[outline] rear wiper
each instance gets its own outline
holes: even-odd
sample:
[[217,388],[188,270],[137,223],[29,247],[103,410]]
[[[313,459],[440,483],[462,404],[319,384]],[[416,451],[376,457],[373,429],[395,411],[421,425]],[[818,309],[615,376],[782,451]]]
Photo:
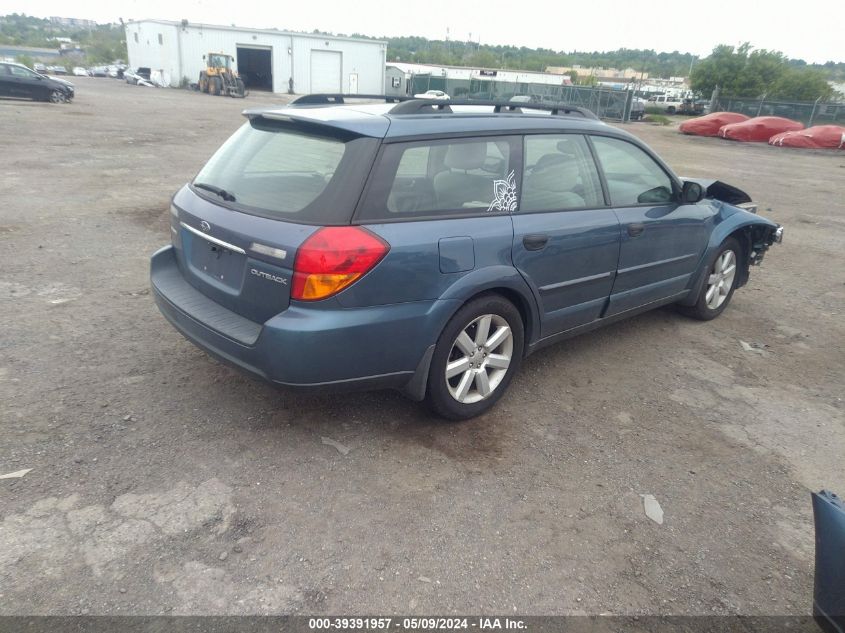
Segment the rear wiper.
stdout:
[[227,201],[232,202],[237,201],[234,195],[219,187],[210,184],[204,183],[196,183],[196,182],[192,184],[195,187],[207,190],[217,195],[223,199]]

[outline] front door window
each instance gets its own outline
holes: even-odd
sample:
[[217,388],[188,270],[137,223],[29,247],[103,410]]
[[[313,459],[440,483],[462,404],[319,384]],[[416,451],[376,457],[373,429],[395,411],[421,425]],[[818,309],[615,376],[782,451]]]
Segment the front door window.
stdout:
[[618,207],[667,204],[673,200],[672,180],[656,161],[644,151],[632,143],[610,137],[593,136],[592,141],[605,174],[612,205]]

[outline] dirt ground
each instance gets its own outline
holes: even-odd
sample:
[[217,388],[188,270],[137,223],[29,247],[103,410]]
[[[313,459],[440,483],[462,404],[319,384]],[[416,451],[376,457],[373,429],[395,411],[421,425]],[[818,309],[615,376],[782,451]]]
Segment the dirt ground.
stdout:
[[[0,216],[0,474],[32,468],[23,478],[0,480],[0,614],[482,613],[557,614],[807,614],[811,606],[814,542],[809,491],[826,488],[845,494],[845,401],[845,153],[804,151],[680,136],[675,128],[632,123],[626,127],[649,143],[682,175],[719,177],[751,193],[766,216],[787,226],[783,245],[775,247],[719,320],[699,324],[665,308],[542,351],[529,359],[499,406],[484,417],[461,424],[443,423],[392,391],[316,398],[283,392],[218,364],[185,340],[160,316],[148,292],[148,256],[168,241],[168,198],[242,122],[241,108],[283,101],[284,97],[254,94],[244,101],[181,91],[137,88],[115,80],[75,78],[79,97],[70,105],[0,101],[1,177]],[[643,494],[654,494],[666,516],[661,526],[644,516]],[[321,438],[330,438],[351,449],[345,456]],[[740,340],[760,346],[745,352]]]

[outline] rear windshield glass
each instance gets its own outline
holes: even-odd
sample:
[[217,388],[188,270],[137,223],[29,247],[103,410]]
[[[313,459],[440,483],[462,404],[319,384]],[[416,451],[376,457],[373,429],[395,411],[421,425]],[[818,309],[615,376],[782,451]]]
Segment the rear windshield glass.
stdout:
[[354,137],[339,130],[256,119],[246,123],[218,150],[196,177],[193,183],[195,191],[222,204],[256,214],[308,223],[343,223],[348,222],[373,156],[377,143],[374,139]]

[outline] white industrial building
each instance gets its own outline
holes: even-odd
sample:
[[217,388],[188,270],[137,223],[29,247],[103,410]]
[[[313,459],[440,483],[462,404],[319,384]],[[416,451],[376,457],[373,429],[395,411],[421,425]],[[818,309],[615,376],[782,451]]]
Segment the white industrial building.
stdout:
[[129,66],[134,67],[148,67],[168,84],[175,87],[184,82],[196,83],[205,65],[204,56],[210,53],[224,53],[235,57],[235,67],[249,88],[289,93],[292,84],[293,91],[299,94],[316,93],[383,94],[385,80],[386,42],[315,34],[294,33],[272,29],[256,29],[159,20],[128,21],[125,26]]
[[[491,69],[468,67],[440,66],[425,64],[390,62],[386,68],[387,82],[385,88],[387,95],[401,95],[408,94],[414,90],[410,81],[415,77],[430,77],[434,79],[480,82],[518,84],[535,84],[549,86],[562,86],[571,85],[571,78],[567,75],[518,70]],[[431,88],[444,89],[447,83],[432,83]]]

